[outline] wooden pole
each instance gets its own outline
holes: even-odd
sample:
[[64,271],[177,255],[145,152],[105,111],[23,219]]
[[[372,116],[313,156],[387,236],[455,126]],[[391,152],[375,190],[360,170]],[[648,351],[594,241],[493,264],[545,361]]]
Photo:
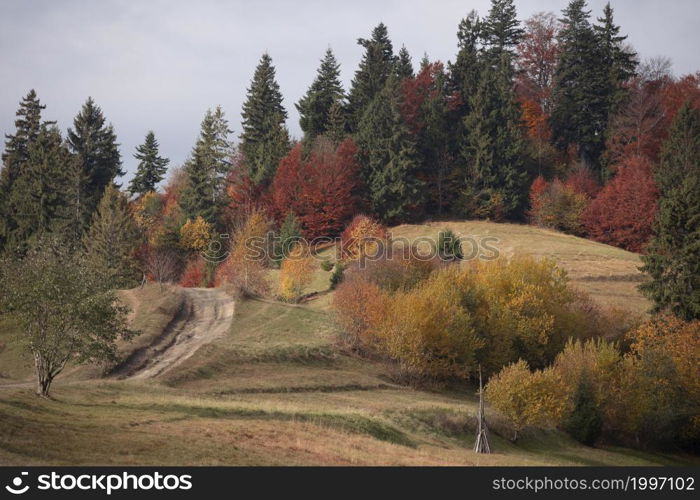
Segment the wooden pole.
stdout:
[[490,454],[490,447],[488,441],[488,430],[487,428],[484,410],[484,399],[481,367],[479,364],[479,405],[477,415],[477,432],[474,449],[475,453],[483,453]]

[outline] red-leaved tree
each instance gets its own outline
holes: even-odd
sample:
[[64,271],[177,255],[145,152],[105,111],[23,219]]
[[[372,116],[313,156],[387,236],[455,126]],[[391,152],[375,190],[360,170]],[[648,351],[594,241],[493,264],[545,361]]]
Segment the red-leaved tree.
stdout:
[[275,217],[280,221],[291,211],[295,214],[301,225],[305,237],[332,236],[340,233],[345,225],[360,207],[360,201],[357,196],[359,164],[356,159],[357,147],[349,137],[334,150],[322,141],[318,142],[307,159],[303,159],[301,143],[297,145],[281,161],[275,177],[271,186],[270,197]]
[[658,194],[650,163],[645,157],[633,156],[616,166],[616,175],[605,186],[584,212],[582,218],[585,228],[592,239],[636,252],[642,251],[652,234],[652,225],[656,211]]

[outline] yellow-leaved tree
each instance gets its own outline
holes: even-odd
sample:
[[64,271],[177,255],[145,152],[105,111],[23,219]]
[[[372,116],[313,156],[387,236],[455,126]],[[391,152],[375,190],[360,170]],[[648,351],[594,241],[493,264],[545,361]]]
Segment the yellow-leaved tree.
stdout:
[[281,265],[278,295],[282,300],[289,302],[297,301],[302,295],[306,286],[311,283],[317,263],[309,253],[308,248],[304,245],[296,244],[283,261]]
[[201,252],[207,249],[211,241],[213,234],[213,227],[199,215],[194,220],[188,219],[180,229],[180,241],[182,246],[187,249],[194,252]]
[[519,361],[503,368],[500,372],[491,378],[486,387],[486,399],[498,412],[504,416],[513,429],[512,441],[516,441],[521,431],[527,426],[552,427],[561,421],[568,409],[568,402],[566,386],[559,375],[551,367],[543,370],[530,371],[528,364],[524,360]]

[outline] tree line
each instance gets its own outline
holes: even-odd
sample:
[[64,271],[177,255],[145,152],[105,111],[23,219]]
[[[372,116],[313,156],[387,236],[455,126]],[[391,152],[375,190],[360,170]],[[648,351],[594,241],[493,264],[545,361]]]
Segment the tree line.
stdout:
[[405,46],[396,51],[385,24],[376,25],[368,38],[357,39],[364,53],[347,92],[340,81],[340,65],[330,48],[326,50],[310,87],[296,104],[304,137],[293,141],[286,126],[287,115],[271,56],[265,52],[254,72],[242,110],[242,127],[235,146],[230,125],[220,106],[206,111],[199,136],[185,164],[173,170],[163,191],[158,191],[170,161],[161,154],[153,131],[134,152],[140,164],[129,186],[117,185],[124,173],[115,131],[92,98],[85,103],[64,137],[55,123],[42,120],[43,105],[33,90],[21,101],[13,134],[7,134],[0,181],[0,249],[21,257],[48,233],[86,251],[95,268],[110,269],[115,286],[126,286],[145,276],[159,280],[186,274],[212,284],[216,266],[196,258],[210,242],[237,231],[254,212],[263,210],[278,232],[285,225],[306,236],[337,236],[357,213],[367,213],[385,224],[453,217],[532,222],[645,253],[645,268],[654,279],[644,288],[661,308],[670,308],[687,319],[699,316],[697,238],[700,75],[674,78],[662,59],[640,63],[608,5],[594,18],[583,0],[571,0],[559,17],[543,12],[521,23],[512,0],[493,0],[485,17],[472,10],[458,25],[455,59],[444,63],[424,56],[416,69]]

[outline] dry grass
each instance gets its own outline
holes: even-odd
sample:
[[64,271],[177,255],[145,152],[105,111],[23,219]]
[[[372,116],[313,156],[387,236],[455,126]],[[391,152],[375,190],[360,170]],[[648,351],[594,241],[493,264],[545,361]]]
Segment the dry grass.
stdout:
[[[398,386],[389,379],[385,365],[360,359],[338,350],[330,309],[331,294],[322,294],[305,305],[287,305],[271,301],[251,300],[238,303],[229,334],[201,347],[183,363],[161,377],[148,382],[84,379],[87,371],[59,378],[54,387],[54,400],[37,399],[28,387],[9,386],[7,382],[31,376],[31,365],[24,366],[11,336],[15,326],[0,320],[0,378],[0,396],[0,464],[204,465],[643,465],[699,463],[695,457],[646,453],[613,447],[593,448],[582,446],[555,430],[526,430],[516,445],[501,437],[511,433],[498,416],[488,412],[494,455],[477,455],[472,452],[476,403],[473,387],[429,391]],[[571,275],[573,284],[589,292],[598,301],[642,311],[648,306],[635,288],[640,278],[638,256],[608,246],[528,226],[482,222],[459,222],[399,226],[393,230],[394,237],[436,236],[445,226],[464,236],[495,236],[502,256],[524,253],[553,258]],[[122,292],[123,300],[134,308],[133,325],[144,332],[130,346],[121,346],[124,352],[149,343],[168,324],[182,302],[181,290],[172,287],[161,294],[157,287]],[[325,291],[329,273],[318,269],[308,291]]]

